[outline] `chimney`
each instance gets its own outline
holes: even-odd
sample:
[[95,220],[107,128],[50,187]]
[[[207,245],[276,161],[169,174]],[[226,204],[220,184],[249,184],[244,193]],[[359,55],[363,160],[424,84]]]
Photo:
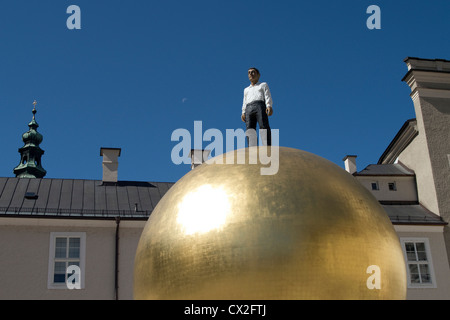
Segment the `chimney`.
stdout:
[[345,170],[351,174],[353,174],[357,172],[356,159],[357,156],[355,155],[348,155],[343,158],[343,159],[345,166]]
[[207,160],[211,151],[210,150],[200,149],[191,149],[190,155],[191,159],[191,169],[193,169]]
[[103,170],[103,174],[102,181],[105,182],[112,182],[114,183],[118,181],[118,158],[121,152],[121,148],[103,148],[103,146],[100,150],[100,156],[103,156],[102,165]]

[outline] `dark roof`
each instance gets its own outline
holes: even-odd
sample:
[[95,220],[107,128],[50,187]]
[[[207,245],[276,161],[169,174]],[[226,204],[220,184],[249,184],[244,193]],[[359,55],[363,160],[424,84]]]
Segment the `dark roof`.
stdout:
[[[146,220],[160,200],[174,183],[168,182],[148,182],[120,181],[116,183],[107,183],[97,180],[19,178],[0,178],[0,216],[29,217],[49,217],[97,219],[113,219],[118,216],[124,219]],[[429,211],[419,204],[381,204],[394,224],[413,224],[446,225],[442,218]]]
[[52,217],[56,216],[94,218],[114,218],[118,216],[126,218],[147,219],[159,201],[174,183],[166,182],[147,182],[119,181],[115,183],[108,183],[98,180],[59,179],[37,178],[9,178],[0,178],[0,216],[10,215],[17,216],[43,216]]
[[365,169],[353,175],[357,176],[414,176],[415,174],[414,172],[403,165],[399,163],[394,164],[374,164],[368,165]]
[[446,225],[442,218],[428,210],[419,204],[382,204],[383,207],[388,215],[390,219],[393,224],[405,224],[428,225]]

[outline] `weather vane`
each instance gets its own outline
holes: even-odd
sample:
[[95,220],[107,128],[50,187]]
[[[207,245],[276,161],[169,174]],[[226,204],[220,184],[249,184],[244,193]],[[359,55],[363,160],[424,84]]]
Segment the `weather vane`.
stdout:
[[36,110],[35,105],[36,107],[37,102],[35,99],[32,104],[33,104],[33,111],[32,109],[33,116],[33,120],[35,118]]

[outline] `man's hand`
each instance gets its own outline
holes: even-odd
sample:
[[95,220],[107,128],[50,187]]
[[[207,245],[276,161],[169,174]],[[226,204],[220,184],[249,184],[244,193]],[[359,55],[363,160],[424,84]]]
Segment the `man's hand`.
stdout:
[[273,110],[272,107],[267,107],[266,110],[267,115],[270,116],[273,114]]
[[246,118],[245,115],[245,114],[244,112],[241,116],[241,119],[244,123]]

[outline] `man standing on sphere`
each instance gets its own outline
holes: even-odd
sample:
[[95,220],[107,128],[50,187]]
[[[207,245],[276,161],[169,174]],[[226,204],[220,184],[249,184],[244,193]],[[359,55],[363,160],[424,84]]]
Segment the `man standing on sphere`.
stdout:
[[[244,94],[241,119],[246,123],[246,126],[248,138],[248,146],[257,146],[256,131],[256,125],[258,122],[261,132],[262,144],[266,146],[271,146],[271,132],[268,117],[273,114],[272,104],[273,104],[269,88],[266,82],[259,82],[260,74],[259,70],[253,67],[248,70],[248,77],[251,83],[248,87],[244,89]],[[250,132],[249,129],[253,129]]]

